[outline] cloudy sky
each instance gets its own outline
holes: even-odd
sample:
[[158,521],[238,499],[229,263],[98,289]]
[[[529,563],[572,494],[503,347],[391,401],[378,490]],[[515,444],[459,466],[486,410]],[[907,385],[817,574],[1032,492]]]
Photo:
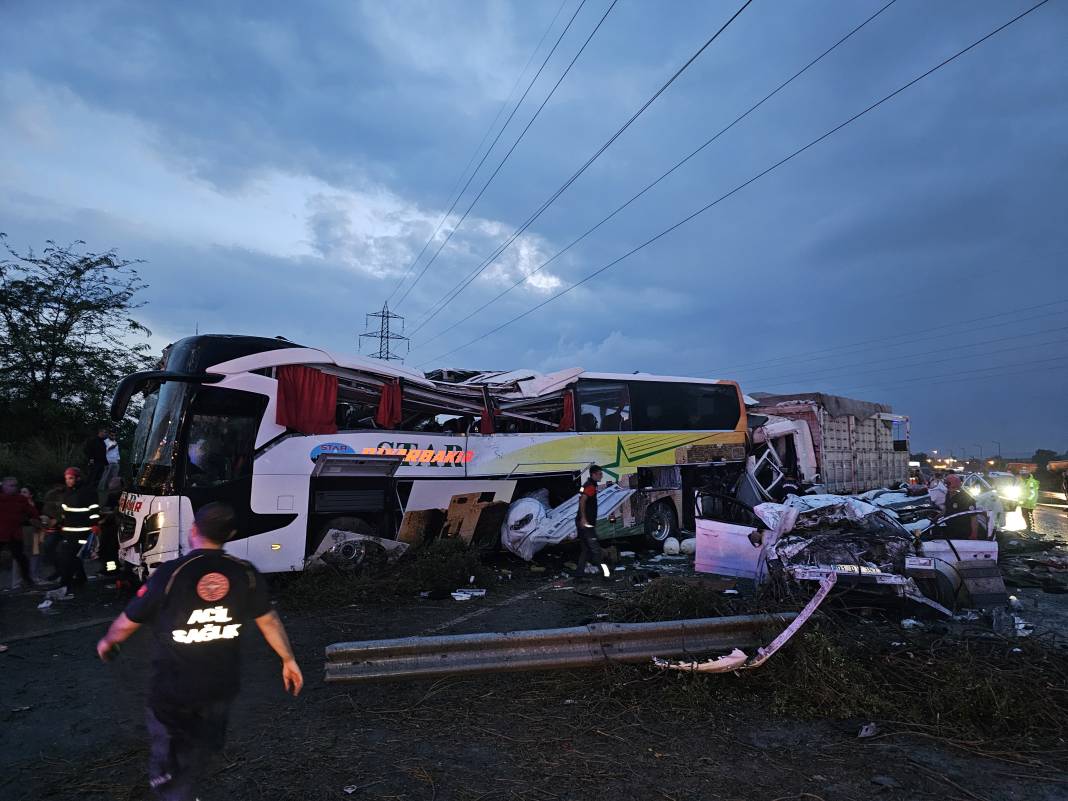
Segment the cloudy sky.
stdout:
[[[898,0],[829,55],[621,213],[502,298],[490,300],[535,269],[885,5],[887,0],[755,1],[578,179],[431,321],[419,325],[571,177],[737,9],[742,0],[618,1],[478,201],[471,203],[611,4],[611,0],[363,2],[41,3],[7,0],[0,7],[0,228],[17,248],[77,239],[145,262],[145,318],[159,347],[196,330],[286,336],[303,344],[354,350],[366,315],[390,297],[413,337],[408,365],[640,371],[737,378],[748,392],[822,390],[890,403],[911,416],[916,447],[1029,453],[1036,447],[1068,448],[1068,50],[1068,2],[1054,0],[916,85],[582,286],[473,344],[467,344],[599,269],[762,171],[1030,7],[1035,0]],[[558,38],[559,44],[444,226],[437,225]]]

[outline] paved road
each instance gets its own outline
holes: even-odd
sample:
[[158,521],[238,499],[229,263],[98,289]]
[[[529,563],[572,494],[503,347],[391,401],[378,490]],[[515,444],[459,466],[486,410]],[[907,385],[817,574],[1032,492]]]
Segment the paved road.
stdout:
[[[1056,538],[1068,543],[1068,505],[1062,504],[1042,504],[1036,509],[1035,522],[1037,533]],[[1012,531],[1021,531],[1025,529],[1022,513],[1018,510],[1006,515],[1006,522],[1005,529]]]

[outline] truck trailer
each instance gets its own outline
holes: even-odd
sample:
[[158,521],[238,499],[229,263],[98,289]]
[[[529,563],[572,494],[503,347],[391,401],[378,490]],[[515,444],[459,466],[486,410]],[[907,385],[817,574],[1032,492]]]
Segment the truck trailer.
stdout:
[[888,405],[814,392],[786,394],[754,393],[747,409],[755,443],[765,442],[776,451],[777,461],[802,485],[822,487],[823,493],[852,494],[882,487],[895,486],[907,481],[909,452],[909,417],[893,413]]

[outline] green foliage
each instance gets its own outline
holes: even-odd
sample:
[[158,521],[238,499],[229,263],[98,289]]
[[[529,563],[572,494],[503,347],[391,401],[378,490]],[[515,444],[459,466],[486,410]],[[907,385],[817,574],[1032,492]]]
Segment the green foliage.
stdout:
[[21,443],[42,436],[67,435],[77,440],[87,435],[91,427],[107,420],[111,394],[122,376],[145,368],[150,362],[146,338],[151,332],[130,315],[142,305],[134,297],[144,287],[134,266],[137,262],[118,257],[114,252],[96,253],[83,250],[83,241],[63,247],[49,241],[41,252],[16,252],[0,234],[8,256],[0,260],[0,442]]
[[37,436],[15,445],[0,443],[0,476],[14,475],[19,479],[20,485],[34,487],[38,499],[50,487],[62,484],[64,468],[82,462],[81,443],[68,436],[59,435],[54,437]]

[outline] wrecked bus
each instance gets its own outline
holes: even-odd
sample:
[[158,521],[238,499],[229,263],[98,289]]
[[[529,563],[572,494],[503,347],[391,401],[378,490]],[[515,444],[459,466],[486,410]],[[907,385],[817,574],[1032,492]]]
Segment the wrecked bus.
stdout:
[[737,475],[747,453],[746,412],[735,382],[661,376],[597,373],[574,369],[555,373],[443,371],[427,374],[384,361],[301,346],[286,340],[233,335],[197,335],[168,346],[157,370],[133,374],[120,383],[111,406],[114,419],[122,419],[135,395],[143,395],[131,455],[133,482],[119,504],[121,560],[144,573],[184,552],[195,509],[214,500],[230,503],[239,515],[239,536],[226,548],[266,572],[299,571],[317,557],[355,553],[346,543],[370,535],[418,544],[424,536],[456,536],[471,544],[495,544],[515,502],[531,498],[556,511],[576,495],[580,479],[591,463],[601,464],[609,481],[599,523],[600,537],[643,535],[661,541],[683,526],[692,530],[695,488],[722,485]]

